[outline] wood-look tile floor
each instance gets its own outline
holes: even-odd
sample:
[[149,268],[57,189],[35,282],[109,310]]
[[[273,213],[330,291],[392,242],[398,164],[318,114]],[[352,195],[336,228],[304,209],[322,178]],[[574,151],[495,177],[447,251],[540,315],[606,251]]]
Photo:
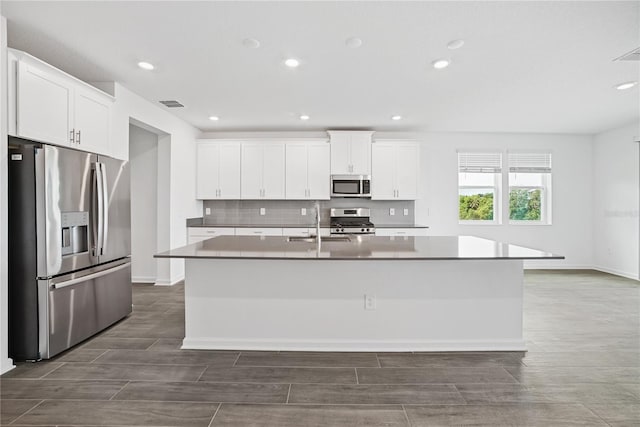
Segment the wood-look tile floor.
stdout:
[[528,353],[320,353],[209,351],[179,350],[183,333],[183,287],[133,286],[134,314],[95,337],[47,362],[21,364],[0,378],[1,425],[17,425],[278,426],[367,426],[526,425],[546,426],[581,425],[640,426],[640,287],[638,282],[591,271],[528,271],[525,275],[525,333],[529,349]]

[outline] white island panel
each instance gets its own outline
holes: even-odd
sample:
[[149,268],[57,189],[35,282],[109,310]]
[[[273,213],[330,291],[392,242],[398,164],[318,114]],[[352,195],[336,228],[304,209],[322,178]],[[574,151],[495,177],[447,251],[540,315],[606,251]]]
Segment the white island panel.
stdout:
[[[182,348],[195,349],[341,351],[525,351],[522,333],[522,259],[465,260],[331,260],[245,259],[187,258],[186,264],[185,306],[186,332]],[[365,295],[375,296],[376,310],[365,310]]]

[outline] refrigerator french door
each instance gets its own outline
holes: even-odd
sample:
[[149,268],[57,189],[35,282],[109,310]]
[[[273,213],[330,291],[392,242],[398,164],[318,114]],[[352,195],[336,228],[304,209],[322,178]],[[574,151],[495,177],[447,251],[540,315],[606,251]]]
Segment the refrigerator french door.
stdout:
[[36,360],[49,358],[89,337],[131,313],[130,230],[130,199],[128,163],[103,156],[10,137],[9,145],[9,355],[16,360]]

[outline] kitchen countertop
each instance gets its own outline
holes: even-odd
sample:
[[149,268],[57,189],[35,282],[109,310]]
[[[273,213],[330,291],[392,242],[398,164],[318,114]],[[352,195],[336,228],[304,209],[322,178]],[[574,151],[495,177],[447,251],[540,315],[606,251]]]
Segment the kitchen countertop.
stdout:
[[[316,224],[232,224],[228,223],[222,224],[206,224],[203,222],[203,218],[191,218],[187,220],[187,227],[199,227],[242,228],[315,228]],[[429,228],[428,226],[416,224],[379,224],[375,223],[375,228]],[[321,228],[330,228],[330,224],[321,224]]]
[[471,236],[392,237],[372,236],[350,236],[351,242],[333,242],[322,239],[320,245],[315,242],[289,242],[287,237],[273,236],[220,236],[215,238],[174,249],[155,255],[156,258],[213,259],[295,259],[314,260],[480,260],[549,259],[564,259],[564,256],[558,255],[543,251]]

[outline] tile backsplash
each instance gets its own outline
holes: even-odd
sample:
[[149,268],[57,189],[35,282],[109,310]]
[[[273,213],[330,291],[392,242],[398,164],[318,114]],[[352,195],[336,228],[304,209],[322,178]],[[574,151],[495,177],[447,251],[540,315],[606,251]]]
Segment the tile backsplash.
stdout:
[[[208,225],[290,225],[297,225],[306,226],[315,224],[314,201],[270,200],[206,200],[203,204],[203,224]],[[413,225],[415,221],[414,209],[415,201],[376,201],[368,199],[333,199],[320,202],[322,224],[329,224],[329,210],[333,207],[363,207],[371,209],[371,219],[374,224],[403,225]],[[302,207],[306,209],[306,215],[301,214]],[[395,215],[390,215],[390,209],[395,209]],[[264,215],[260,215],[260,209],[264,209]],[[408,209],[408,215],[404,215],[404,209]],[[210,209],[210,214],[206,215],[207,209]]]

